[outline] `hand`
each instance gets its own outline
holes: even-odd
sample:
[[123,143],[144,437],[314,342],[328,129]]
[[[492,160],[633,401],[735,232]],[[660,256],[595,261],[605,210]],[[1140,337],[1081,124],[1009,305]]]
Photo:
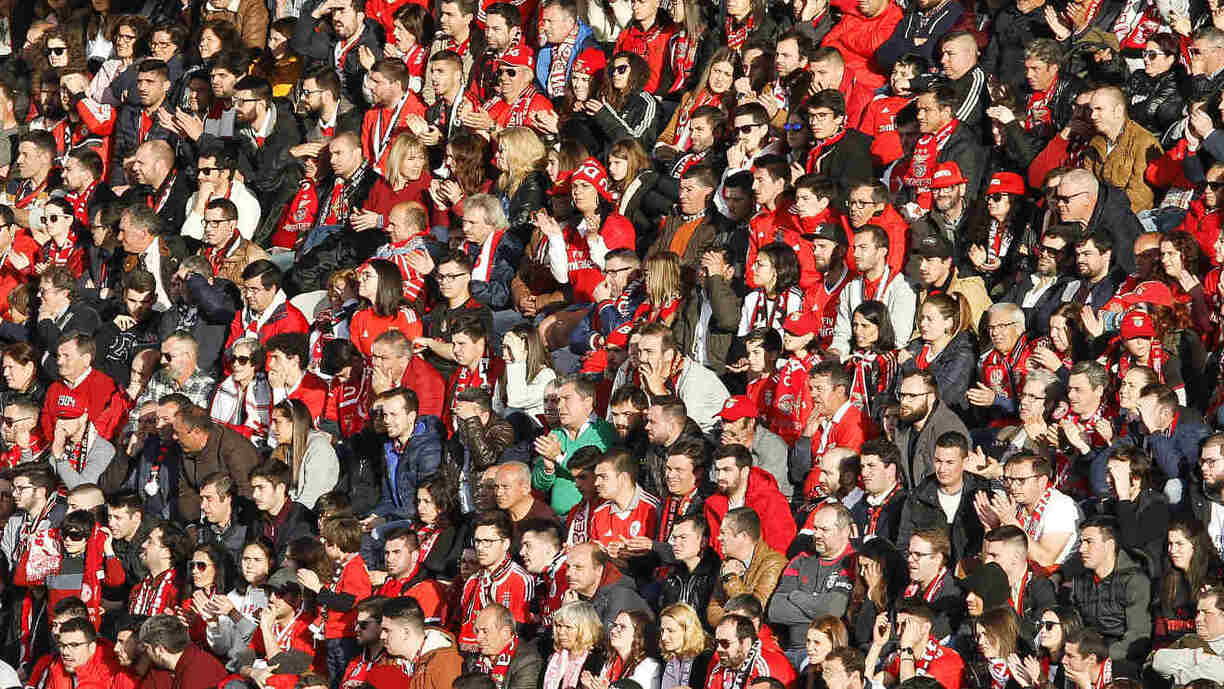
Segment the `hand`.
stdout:
[[182,110],[176,110],[174,116],[175,128],[185,136],[193,141],[199,139],[203,132],[203,119],[198,116]]
[[290,148],[290,154],[296,158],[318,158],[325,145],[323,142],[309,142],[297,145]]
[[1094,309],[1089,305],[1084,305],[1081,309],[1081,319],[1085,329],[1093,338],[1100,337],[1104,332],[1104,323]]
[[1052,372],[1058,371],[1063,365],[1062,360],[1051,350],[1044,346],[1039,346],[1033,351],[1032,356],[1035,361],[1042,367]]
[[225,595],[219,594],[212,597],[211,604],[212,609],[218,617],[228,616],[236,609],[231,600]]
[[1107,63],[1113,59],[1113,50],[1107,47],[1094,51],[1092,54],[1095,62],[1100,63]]
[[581,598],[575,589],[567,589],[562,597],[562,604],[580,602]]
[[743,576],[746,572],[746,567],[742,561],[735,559],[728,559],[723,562],[720,572],[721,576]]
[[174,114],[168,111],[163,108],[159,108],[156,112],[157,121],[160,126],[164,128],[181,134],[179,127],[175,120]]
[[1012,524],[1016,523],[1016,504],[1010,495],[1004,491],[995,491],[990,498],[991,509],[998,517],[1001,525]]
[[883,577],[882,569],[879,563],[868,558],[863,558],[860,562],[859,572],[864,582],[869,590],[882,581]]
[[749,368],[749,363],[745,357],[733,363],[728,363],[726,369],[734,373],[741,373],[746,372]]
[[406,255],[405,259],[409,266],[419,275],[428,275],[434,272],[436,266],[432,258],[429,253],[423,250],[411,251]]
[[597,303],[613,298],[611,287],[606,279],[598,283],[592,292],[592,297]]
[[973,265],[981,271],[987,260],[987,252],[983,247],[977,244],[973,244],[969,246],[967,251],[968,257]]
[[742,144],[738,142],[729,147],[726,154],[728,166],[734,169],[742,168],[745,160],[747,156]]
[[381,517],[371,515],[360,521],[364,532],[368,533],[381,526],[385,523],[385,519]]
[[733,84],[733,87],[736,92],[742,96],[752,93],[751,81],[746,75],[735,80]]
[[639,371],[642,381],[648,392],[652,394],[664,394],[666,391],[666,375],[661,371],[655,371],[654,367],[647,362],[643,361],[639,363]]
[[822,415],[812,411],[808,416],[803,429],[801,435],[809,438],[816,437],[819,432],[824,419]]
[[1131,500],[1135,497],[1132,493],[1131,486],[1131,475],[1129,462],[1109,462],[1107,470],[1113,481],[1114,490],[1118,501],[1127,501]]
[[375,211],[367,210],[357,210],[350,213],[350,222],[353,228],[358,231],[364,231],[377,228],[382,216]]
[[135,319],[128,315],[117,315],[114,320],[115,325],[122,331],[126,331],[132,328],[136,323]]
[[653,546],[653,541],[649,538],[639,536],[626,539],[622,545],[622,552],[626,554],[638,555],[646,553],[652,550]]
[[999,123],[1001,125],[1006,125],[1017,120],[1014,112],[1008,107],[1000,105],[988,107],[986,112],[987,116]]
[[533,444],[535,453],[548,463],[544,466],[548,470],[555,470],[555,461],[564,454],[561,444],[557,437],[550,433],[547,433],[536,438]]
[[1095,423],[1094,428],[1106,446],[1111,445],[1114,433],[1114,429],[1111,420],[1104,418],[1099,418]]
[[435,146],[441,142],[443,135],[440,129],[431,125],[426,131],[418,135],[418,138],[427,146]]
[[534,217],[538,227],[543,234],[550,238],[559,237],[563,234],[562,226],[558,221],[545,211],[541,210],[536,213]]
[[985,477],[994,478],[1001,474],[1001,465],[998,461],[986,456],[980,446],[975,446],[968,454],[966,460],[966,467],[971,471]]
[[1193,31],[1191,22],[1188,16],[1180,12],[1172,12],[1170,19],[1170,27],[1173,31],[1181,36],[1189,37]]
[[376,57],[367,45],[363,44],[358,46],[358,57],[363,69],[368,72],[374,65],[377,61]]
[[389,579],[389,575],[386,571],[372,570],[369,573],[371,584],[376,587],[380,586]]
[[[1007,664],[1012,676],[1021,687],[1029,687],[1034,685],[1040,674],[1040,664],[1037,662],[1037,675],[1029,675],[1029,669],[1024,661],[1022,661],[1016,653],[1011,653],[1007,659]],[[1036,658],[1031,658],[1036,663]]]
[[513,362],[526,362],[527,358],[527,345],[524,339],[514,334],[509,333],[503,339],[503,348],[509,356],[509,360]]
[[66,428],[63,424],[56,423],[53,433],[52,455],[58,458],[64,453],[67,440],[67,433]]
[[422,116],[409,113],[406,117],[406,123],[409,130],[415,135],[419,137],[429,131],[431,126]]
[[975,511],[983,525],[990,529],[996,528],[1001,524],[1001,520],[995,512],[990,500],[989,496],[985,491],[979,492],[975,495],[974,504]]
[[539,110],[531,113],[530,118],[535,128],[546,132],[555,134],[558,133],[559,117],[554,111],[548,110]]
[[1044,9],[1044,16],[1047,24],[1050,28],[1057,40],[1062,41],[1069,37],[1071,33],[1070,27],[1064,23],[1061,16],[1052,4],[1047,4]]
[[994,404],[997,395],[992,389],[980,382],[977,382],[974,387],[969,389],[966,394],[971,404],[982,407],[988,407]]
[[1189,128],[1195,135],[1198,139],[1204,139],[1215,129],[1210,116],[1203,107],[1195,107],[1190,110],[1188,123]]
[[903,348],[898,350],[897,356],[898,358],[898,363],[903,364],[913,359],[913,354],[907,349]]
[[791,183],[794,183],[806,173],[805,167],[798,162],[793,162],[790,166]]
[[892,626],[887,612],[882,612],[877,615],[874,623],[872,627],[872,645],[878,647],[882,647],[887,643],[891,636],[892,630]]
[[489,114],[482,109],[473,107],[470,111],[461,116],[461,121],[464,125],[469,127],[478,131],[491,131],[496,127],[496,123]]
[[299,568],[296,574],[298,583],[305,589],[317,593],[323,588],[322,583],[317,573],[312,570],[305,568]]
[[210,596],[201,590],[196,590],[192,595],[193,609],[203,617],[203,614],[209,606],[210,600]]
[[602,101],[595,99],[589,99],[582,102],[581,109],[587,113],[587,114],[594,115],[601,111],[606,106]]
[[462,189],[456,181],[452,180],[443,180],[440,187],[443,194],[446,198],[448,203],[452,206],[456,205],[464,199],[464,194]]
[[519,300],[518,307],[519,311],[526,317],[534,317],[538,312],[537,301],[537,297],[531,294],[527,294]]
[[113,549],[113,536],[108,528],[103,528],[102,531],[105,535],[104,546],[104,556],[109,557],[115,557],[115,553]]
[[1069,444],[1081,454],[1086,454],[1091,448],[1090,444],[1083,430],[1082,430],[1068,418],[1064,418],[1059,424],[1059,428]]
[[724,275],[727,265],[721,252],[711,251],[707,251],[702,255],[701,262],[701,267],[706,276],[719,276]]

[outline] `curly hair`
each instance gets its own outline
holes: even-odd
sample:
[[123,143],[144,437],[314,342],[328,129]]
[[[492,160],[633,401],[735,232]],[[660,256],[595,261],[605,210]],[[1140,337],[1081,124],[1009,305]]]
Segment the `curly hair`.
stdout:
[[[606,80],[600,92],[600,96],[613,110],[618,112],[624,107],[630,96],[635,95],[642,92],[651,75],[651,69],[648,62],[642,56],[626,51],[617,52],[607,63],[606,70]],[[622,59],[629,61],[630,75],[628,82],[623,90],[616,89],[613,84],[613,77],[616,61]]]

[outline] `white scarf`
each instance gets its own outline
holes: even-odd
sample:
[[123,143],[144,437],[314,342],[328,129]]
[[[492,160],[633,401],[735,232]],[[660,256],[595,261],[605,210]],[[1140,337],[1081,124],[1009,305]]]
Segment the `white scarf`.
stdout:
[[242,322],[244,334],[250,331],[250,327],[254,321],[255,328],[253,336],[258,337],[259,332],[266,324],[272,314],[282,305],[286,303],[287,299],[283,290],[278,290],[269,306],[261,312],[257,318],[254,319],[248,306],[244,306],[242,312]]
[[253,429],[255,435],[261,437],[266,436],[269,424],[272,393],[265,374],[258,373],[245,392],[239,390],[232,376],[228,377],[217,387],[210,413],[214,420],[237,425],[240,405],[245,408],[245,418],[244,426]]

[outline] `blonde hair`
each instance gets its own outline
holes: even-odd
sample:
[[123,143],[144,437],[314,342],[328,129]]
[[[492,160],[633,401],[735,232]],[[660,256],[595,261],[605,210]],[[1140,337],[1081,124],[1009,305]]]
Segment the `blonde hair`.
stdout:
[[647,299],[654,305],[661,305],[669,298],[682,296],[684,292],[682,262],[674,252],[664,251],[647,258],[645,267]]
[[504,130],[498,137],[498,150],[507,168],[498,181],[498,188],[508,196],[513,196],[526,176],[534,171],[547,169],[547,150],[537,134],[528,127],[511,127]]
[[683,629],[683,642],[681,648],[675,652],[662,652],[662,656],[665,661],[675,658],[693,658],[709,648],[709,638],[702,626],[698,615],[694,608],[687,603],[674,603],[660,612],[660,622],[663,617],[673,618]]
[[558,621],[573,625],[577,630],[575,642],[580,648],[580,652],[589,650],[601,641],[602,633],[602,625],[599,617],[594,608],[590,603],[583,601],[578,601],[564,604],[553,615],[553,625]]
[[413,150],[418,150],[426,159],[425,166],[428,167],[428,153],[424,144],[411,132],[404,132],[397,136],[394,140],[389,151],[386,172],[387,181],[393,189],[399,189],[414,180],[402,179],[402,162],[404,157]]

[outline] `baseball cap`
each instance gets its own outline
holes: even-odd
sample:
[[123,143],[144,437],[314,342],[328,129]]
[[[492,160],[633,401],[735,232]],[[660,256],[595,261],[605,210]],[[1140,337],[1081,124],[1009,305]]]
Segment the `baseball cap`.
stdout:
[[745,395],[735,395],[727,399],[718,415],[724,421],[731,422],[746,418],[756,418],[758,415],[758,408],[754,401],[749,397]]
[[826,222],[817,225],[815,233],[809,236],[810,240],[821,239],[831,241],[840,245],[847,245],[848,241],[846,233],[841,223]]
[[1025,192],[1025,184],[1023,179],[1019,174],[1011,172],[999,172],[992,176],[986,190],[985,194],[1005,193],[1023,196]]
[[1162,282],[1151,280],[1138,284],[1132,291],[1121,294],[1116,297],[1118,301],[1127,306],[1133,306],[1145,303],[1173,308],[1174,302],[1174,296],[1170,288]]
[[575,59],[571,73],[575,72],[591,76],[598,72],[602,71],[606,65],[606,57],[602,51],[594,48],[587,48]]
[[819,314],[805,309],[790,314],[785,320],[783,326],[784,330],[788,333],[799,336],[816,333],[820,331],[821,321]]
[[524,45],[520,43],[510,48],[498,58],[497,62],[499,66],[509,66],[519,68],[526,68],[530,70],[534,70],[534,54],[530,47]]
[[954,251],[951,242],[941,235],[936,233],[929,233],[917,242],[912,250],[914,255],[925,258],[931,257],[940,258],[952,258]]
[[963,175],[957,162],[949,161],[936,166],[931,178],[930,188],[937,189],[949,187],[965,183],[968,181]]
[[1125,341],[1130,339],[1144,337],[1155,337],[1156,333],[1151,317],[1147,312],[1138,310],[1133,310],[1124,314],[1120,329],[1121,338]]

